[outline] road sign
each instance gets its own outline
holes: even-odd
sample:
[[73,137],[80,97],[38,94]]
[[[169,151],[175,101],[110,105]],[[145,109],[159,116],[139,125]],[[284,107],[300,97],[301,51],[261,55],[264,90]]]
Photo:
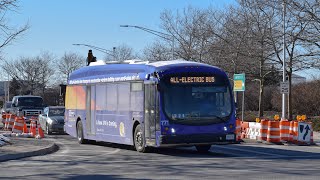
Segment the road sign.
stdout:
[[303,122],[299,122],[298,127],[298,141],[301,142],[305,142],[310,143],[311,137],[311,131],[312,133],[311,125],[307,123]]
[[284,81],[286,82],[280,82],[280,93],[283,94],[288,94],[289,92],[289,85],[288,81]]
[[245,74],[234,74],[234,91],[245,91]]

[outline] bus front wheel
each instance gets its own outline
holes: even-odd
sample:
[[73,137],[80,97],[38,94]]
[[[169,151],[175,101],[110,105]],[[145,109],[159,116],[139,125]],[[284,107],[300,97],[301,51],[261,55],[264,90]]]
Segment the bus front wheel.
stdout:
[[134,136],[134,144],[135,148],[137,151],[142,153],[147,152],[147,148],[145,146],[145,142],[141,127],[140,125],[137,125],[135,129]]
[[77,124],[76,128],[77,126],[77,139],[80,145],[81,144],[85,144],[86,142],[86,140],[84,138],[83,131],[82,122],[80,121],[78,121]]
[[199,145],[195,146],[198,152],[202,153],[206,153],[210,150],[211,146],[212,145]]

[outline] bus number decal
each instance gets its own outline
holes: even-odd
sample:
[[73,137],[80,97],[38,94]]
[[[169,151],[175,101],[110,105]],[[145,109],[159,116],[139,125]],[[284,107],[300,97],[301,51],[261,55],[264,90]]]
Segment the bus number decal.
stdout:
[[162,120],[161,122],[161,126],[168,126],[169,125],[169,121],[167,120]]

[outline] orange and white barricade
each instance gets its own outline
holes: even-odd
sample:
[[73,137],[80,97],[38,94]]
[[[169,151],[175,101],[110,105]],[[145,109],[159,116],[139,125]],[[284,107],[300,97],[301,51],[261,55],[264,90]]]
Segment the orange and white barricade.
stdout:
[[242,138],[247,138],[247,135],[249,131],[249,122],[241,122],[241,138],[244,139]]
[[261,128],[261,124],[256,122],[249,122],[249,126],[248,130],[249,129],[247,133],[247,138],[251,139],[260,140],[260,136],[261,136],[260,132]]
[[32,135],[32,137],[34,137],[38,134],[37,131],[37,120],[31,120],[30,123],[30,132]]
[[268,125],[267,142],[276,143],[280,143],[280,132],[279,121],[270,121],[269,120]]
[[289,129],[290,136],[289,140],[294,143],[297,143],[298,135],[298,123],[299,125],[298,121],[291,121],[290,124],[290,131]]
[[25,121],[23,117],[16,117],[14,123],[12,130],[13,133],[23,133],[24,125],[25,125]]
[[40,125],[39,121],[37,121],[37,122],[38,136],[35,138],[44,138],[44,136],[45,138],[44,133]]
[[[298,129],[297,142],[295,142],[299,145],[304,145],[311,144],[311,134],[313,137],[312,125],[313,124],[311,124],[307,122],[298,122]],[[312,140],[313,138],[312,136]]]
[[235,132],[236,136],[236,141],[240,141],[241,139],[241,121],[238,119],[236,119],[236,128]]
[[43,130],[42,130],[38,120],[36,119],[30,119],[30,132],[32,136],[32,137],[39,138],[44,138],[44,135]]
[[12,114],[7,114],[6,117],[5,126],[5,130],[7,130],[11,131],[13,127],[15,120],[16,116]]
[[262,121],[261,119],[261,124],[260,135],[260,139],[263,141],[267,141],[268,128],[268,124],[269,120],[263,119]]
[[290,122],[287,120],[281,120],[280,123],[280,140],[283,141],[288,142],[290,138]]

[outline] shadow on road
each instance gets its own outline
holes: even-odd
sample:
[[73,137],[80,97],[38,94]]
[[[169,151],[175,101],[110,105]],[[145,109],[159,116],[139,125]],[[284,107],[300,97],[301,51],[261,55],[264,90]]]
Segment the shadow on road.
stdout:
[[[76,175],[74,176],[69,177],[65,178],[62,179],[66,180],[75,180],[73,179],[80,180],[103,180],[101,179],[106,180],[104,179],[108,180],[110,179],[114,180],[118,179],[125,180],[129,178],[121,178],[120,176],[114,175]],[[132,179],[131,177],[130,179]]]
[[[241,146],[241,144],[235,145],[230,144],[228,145],[213,145],[208,153],[198,153],[194,147],[189,147],[167,148],[151,148],[149,152],[144,154],[154,154],[178,157],[199,158],[235,158],[239,157],[244,158],[267,159],[286,159],[284,160],[293,159],[291,160],[300,159],[320,159],[320,146],[319,148],[319,152],[309,152],[305,151],[293,150],[294,146],[286,146],[292,149],[280,149],[285,146],[279,145],[279,148],[262,146],[264,147],[245,145],[247,146]],[[127,150],[132,153],[136,153],[137,156],[143,154],[136,152],[133,146],[128,145],[124,145],[112,143],[103,142],[89,141],[88,145],[91,144],[94,150],[94,146],[101,146],[120,149]],[[305,146],[306,149],[317,146]],[[56,136],[56,138],[67,138],[62,136]],[[70,140],[77,140],[71,137]]]

